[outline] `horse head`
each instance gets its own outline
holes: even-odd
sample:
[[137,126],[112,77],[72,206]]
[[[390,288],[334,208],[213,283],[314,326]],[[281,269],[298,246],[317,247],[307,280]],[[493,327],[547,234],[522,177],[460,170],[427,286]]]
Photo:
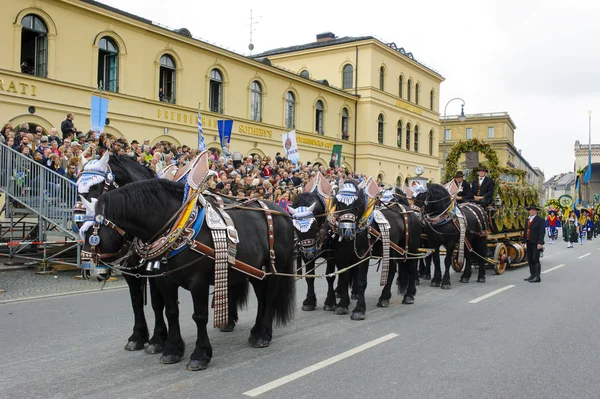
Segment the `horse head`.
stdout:
[[427,190],[424,194],[423,208],[426,214],[433,216],[437,216],[443,214],[447,210],[448,210],[452,202],[451,196],[445,188],[445,187],[439,184],[433,183],[429,183],[427,186]]
[[288,206],[288,210],[292,218],[293,224],[298,241],[300,251],[305,260],[310,260],[316,257],[319,245],[319,234],[323,225],[325,209],[321,200],[317,194],[313,193],[301,193],[296,197],[292,206]]
[[346,181],[336,194],[334,203],[335,215],[330,218],[330,223],[334,231],[344,240],[354,240],[356,236],[358,228],[358,223],[360,219],[364,214],[366,207],[366,196],[362,189],[359,189],[357,185],[354,181]]

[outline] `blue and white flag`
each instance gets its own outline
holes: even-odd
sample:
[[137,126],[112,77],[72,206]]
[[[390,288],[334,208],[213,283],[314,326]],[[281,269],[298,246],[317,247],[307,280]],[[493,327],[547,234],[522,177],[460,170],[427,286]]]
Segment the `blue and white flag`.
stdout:
[[592,161],[591,146],[588,150],[588,166],[586,171],[584,175],[584,184],[588,184],[591,179],[592,175]]
[[203,130],[200,111],[198,111],[198,149],[203,152],[206,148],[205,140],[204,139]]
[[226,159],[230,157],[231,153],[230,148],[231,135],[233,126],[233,120],[217,120],[221,147],[223,154]]
[[100,96],[92,95],[91,104],[90,114],[91,118],[91,130],[95,132],[96,139],[98,138],[103,131],[105,126],[107,114],[108,106],[108,99]]
[[282,141],[284,149],[286,153],[287,158],[294,164],[298,164],[300,160],[299,153],[297,145],[296,136],[296,131],[294,130],[289,132],[282,134]]

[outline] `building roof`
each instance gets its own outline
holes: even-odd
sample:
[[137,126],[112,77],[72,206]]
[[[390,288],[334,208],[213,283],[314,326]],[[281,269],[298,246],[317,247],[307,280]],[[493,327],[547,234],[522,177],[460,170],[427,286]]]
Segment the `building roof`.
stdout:
[[360,36],[356,37],[348,36],[343,37],[335,37],[324,40],[318,40],[314,42],[304,44],[278,48],[266,51],[252,56],[252,58],[262,58],[282,54],[284,54],[301,51],[338,45],[370,40],[374,40],[408,58],[443,79],[442,75],[434,69],[415,59],[411,52],[406,52],[403,47],[398,48],[394,42],[386,43],[374,36]]
[[516,125],[508,113],[509,112],[492,112],[488,113],[465,114],[466,120],[462,122],[459,119],[460,115],[448,115],[444,117],[443,115],[440,116],[440,120],[443,121],[445,120],[447,124],[448,123],[457,122],[455,123],[467,123],[471,120],[497,119],[508,119],[510,124],[515,131]]
[[563,189],[575,183],[576,177],[575,172],[564,173],[559,175],[555,175],[544,184],[545,187],[549,186],[553,186],[558,189]]

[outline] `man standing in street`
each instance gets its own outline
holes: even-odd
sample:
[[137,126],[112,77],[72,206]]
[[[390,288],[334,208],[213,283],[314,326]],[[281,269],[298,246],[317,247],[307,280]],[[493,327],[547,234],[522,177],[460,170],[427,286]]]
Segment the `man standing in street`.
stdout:
[[472,185],[472,193],[474,201],[478,204],[485,208],[491,204],[493,200],[494,188],[494,182],[491,178],[487,176],[488,171],[487,167],[481,165],[477,168],[478,174],[478,178],[475,179]]
[[529,216],[525,224],[522,241],[526,246],[527,258],[530,270],[530,276],[524,280],[533,283],[537,283],[541,282],[540,273],[541,273],[540,254],[543,249],[545,234],[545,225],[544,220],[537,215],[540,209],[537,205],[531,205],[526,208],[529,212]]

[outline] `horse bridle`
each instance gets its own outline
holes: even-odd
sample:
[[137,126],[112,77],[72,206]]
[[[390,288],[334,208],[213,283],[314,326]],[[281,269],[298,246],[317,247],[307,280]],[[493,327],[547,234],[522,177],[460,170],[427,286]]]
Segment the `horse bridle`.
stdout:
[[[131,242],[127,241],[126,232],[111,221],[105,218],[103,214],[97,214],[94,219],[94,223],[92,227],[93,231],[92,235],[88,239],[90,246],[90,252],[81,250],[81,257],[83,261],[92,260],[97,266],[101,259],[110,258],[117,258],[123,256],[129,249]],[[100,253],[98,247],[100,240],[98,233],[101,226],[107,226],[122,236],[121,248],[118,252],[108,253]]]

